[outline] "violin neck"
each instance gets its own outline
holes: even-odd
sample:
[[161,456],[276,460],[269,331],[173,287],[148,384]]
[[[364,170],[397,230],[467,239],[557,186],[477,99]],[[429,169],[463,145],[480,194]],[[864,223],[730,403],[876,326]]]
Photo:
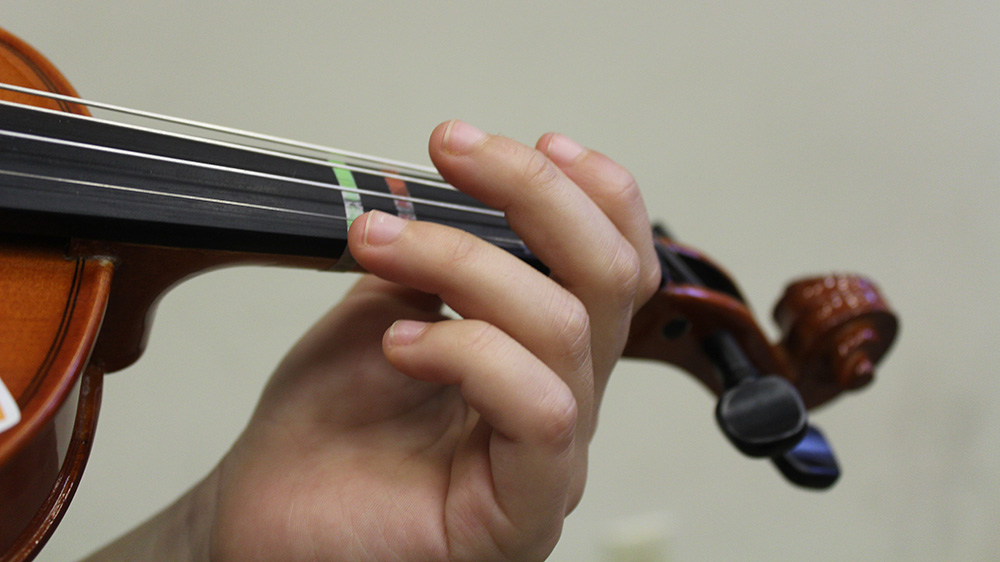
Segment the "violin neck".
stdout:
[[344,253],[350,222],[365,211],[376,209],[408,218],[440,223],[471,232],[529,261],[534,259],[501,216],[465,194],[418,177],[408,178],[388,171],[252,150],[245,147],[116,124],[7,103],[0,104],[0,232],[190,248],[337,259]]

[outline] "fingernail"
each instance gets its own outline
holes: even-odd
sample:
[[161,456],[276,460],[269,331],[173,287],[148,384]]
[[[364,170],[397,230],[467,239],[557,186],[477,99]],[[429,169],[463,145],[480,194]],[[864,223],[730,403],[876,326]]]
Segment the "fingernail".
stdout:
[[369,214],[365,223],[363,237],[363,243],[369,245],[384,245],[389,243],[396,239],[399,234],[406,225],[407,221],[389,213],[373,210]]
[[462,121],[456,120],[452,120],[448,125],[444,133],[442,143],[442,149],[446,152],[458,155],[466,154],[471,151],[474,147],[485,139],[486,134],[477,128]]
[[553,134],[546,149],[546,156],[556,164],[560,166],[568,166],[586,149],[574,141],[560,134]]
[[424,322],[409,320],[398,320],[391,325],[387,334],[387,338],[389,345],[406,345],[411,343],[415,340],[426,330],[428,323]]

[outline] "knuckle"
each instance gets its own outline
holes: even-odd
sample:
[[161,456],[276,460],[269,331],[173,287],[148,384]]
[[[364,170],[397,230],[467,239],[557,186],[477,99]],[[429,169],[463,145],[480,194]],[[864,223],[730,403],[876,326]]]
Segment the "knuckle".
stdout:
[[467,349],[476,354],[483,355],[492,355],[502,335],[501,331],[490,323],[478,320],[464,320],[463,322],[471,328],[460,331],[458,335],[458,343],[461,348]]
[[659,290],[662,280],[662,273],[658,262],[654,258],[651,263],[645,270],[645,274],[642,278],[639,286],[637,290],[636,299],[638,306],[644,304]]
[[633,175],[625,169],[615,164],[614,170],[608,173],[608,180],[604,183],[609,191],[611,196],[624,203],[631,208],[633,206],[642,204],[642,198],[640,189]]
[[567,499],[566,514],[572,512],[579,504],[584,494],[588,469],[587,464],[586,451],[578,456],[577,464],[582,465],[576,468],[571,476],[569,486],[567,493]]
[[559,450],[566,449],[574,443],[579,411],[576,400],[568,387],[559,380],[560,388],[554,389],[546,395],[544,402],[541,406],[541,419],[538,428],[539,440]]
[[480,247],[479,240],[471,236],[456,233],[448,242],[445,261],[441,266],[447,268],[461,269],[467,267],[471,264],[476,261],[477,254]]
[[532,150],[524,163],[522,174],[522,178],[526,184],[538,188],[544,188],[552,186],[558,182],[561,173],[558,169],[544,154],[537,150]]
[[[556,307],[560,312],[554,315],[554,341],[556,346],[558,361],[564,368],[574,372],[585,372],[592,368],[592,350],[591,343],[592,329],[590,313],[585,304],[575,295],[567,291],[561,291]],[[594,380],[590,377],[582,377],[577,383],[578,407],[588,408],[592,406],[594,390]]]
[[602,195],[608,199],[626,203],[628,205],[634,205],[642,202],[641,192],[633,175],[625,168],[603,154],[592,152],[588,173],[591,182]]
[[567,351],[567,355],[582,356],[589,350],[590,340],[590,323],[589,312],[581,300],[571,293],[564,291],[559,291],[561,297],[555,307],[562,312],[558,316],[558,325],[556,329],[556,338]]
[[637,293],[642,279],[642,263],[637,251],[625,239],[621,239],[605,270],[604,286],[614,293],[621,296],[622,300],[631,302]]

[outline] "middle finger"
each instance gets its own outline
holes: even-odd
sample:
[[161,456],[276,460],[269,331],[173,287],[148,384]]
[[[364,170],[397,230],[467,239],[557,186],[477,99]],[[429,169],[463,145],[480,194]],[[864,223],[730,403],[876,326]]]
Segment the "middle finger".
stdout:
[[590,332],[588,313],[581,301],[552,280],[507,252],[475,236],[447,226],[417,221],[407,221],[386,213],[374,211],[366,214],[354,221],[350,231],[351,251],[357,261],[368,271],[385,279],[437,295],[463,317],[482,320],[494,325],[519,342],[564,379],[578,401],[582,412],[589,412],[593,404],[593,384],[591,375]]

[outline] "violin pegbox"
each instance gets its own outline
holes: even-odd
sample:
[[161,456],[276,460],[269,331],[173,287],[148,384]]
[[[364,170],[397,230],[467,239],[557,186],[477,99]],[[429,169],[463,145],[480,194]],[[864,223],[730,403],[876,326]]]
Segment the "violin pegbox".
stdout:
[[773,314],[782,334],[777,343],[769,341],[729,274],[705,255],[672,241],[664,230],[654,230],[654,242],[664,278],[660,290],[636,314],[625,350],[625,356],[658,360],[675,365],[693,376],[719,397],[715,416],[724,434],[744,455],[769,457],[788,480],[807,489],[827,489],[839,479],[840,471],[833,449],[821,432],[808,422],[806,409],[831,401],[845,391],[861,388],[872,381],[876,365],[891,347],[898,330],[898,320],[873,282],[860,276],[835,274],[798,280],[787,287]]

